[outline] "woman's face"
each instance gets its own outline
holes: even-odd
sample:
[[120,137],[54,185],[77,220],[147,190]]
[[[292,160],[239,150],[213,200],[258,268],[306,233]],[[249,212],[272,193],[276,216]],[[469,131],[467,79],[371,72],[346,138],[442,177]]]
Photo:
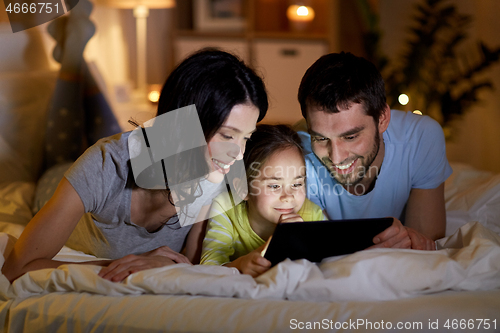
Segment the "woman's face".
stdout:
[[245,144],[255,130],[257,121],[259,116],[259,109],[252,104],[239,104],[233,107],[229,115],[222,125],[208,143],[210,175],[206,178],[213,183],[219,183],[223,181],[224,175],[228,173],[231,165],[237,160],[242,160],[245,149]]

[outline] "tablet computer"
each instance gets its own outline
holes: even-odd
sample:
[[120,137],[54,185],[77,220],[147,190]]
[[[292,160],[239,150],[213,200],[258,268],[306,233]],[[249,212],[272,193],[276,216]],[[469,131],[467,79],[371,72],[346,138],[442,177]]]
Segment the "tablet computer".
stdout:
[[365,249],[373,245],[373,237],[391,226],[393,222],[393,218],[371,218],[369,219],[335,220],[308,222],[282,223],[278,224],[267,247],[262,252],[264,257],[270,261],[273,266],[288,258],[292,260],[301,259],[306,259],[312,262],[318,262],[327,257],[348,254]]

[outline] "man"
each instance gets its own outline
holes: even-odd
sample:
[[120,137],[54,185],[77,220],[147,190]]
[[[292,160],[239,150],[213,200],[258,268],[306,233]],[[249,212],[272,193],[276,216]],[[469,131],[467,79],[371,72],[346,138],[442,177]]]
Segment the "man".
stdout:
[[343,52],[322,56],[306,71],[299,88],[298,96],[303,116],[307,123],[308,133],[300,132],[306,156],[308,191],[308,198],[324,209],[326,215],[331,219],[370,218],[391,216],[395,218],[393,225],[374,238],[375,247],[394,247],[398,248],[435,249],[434,240],[445,236],[446,219],[444,201],[444,182],[452,172],[446,157],[444,136],[441,128],[437,122],[426,116],[391,110],[386,103],[384,81],[375,66],[365,59]]

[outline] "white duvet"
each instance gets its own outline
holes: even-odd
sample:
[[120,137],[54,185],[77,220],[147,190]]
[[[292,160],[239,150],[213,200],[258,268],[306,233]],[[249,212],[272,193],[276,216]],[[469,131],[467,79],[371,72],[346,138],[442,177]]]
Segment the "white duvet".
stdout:
[[[65,264],[57,269],[45,269],[28,273],[19,278],[11,285],[4,276],[0,274],[0,297],[6,299],[44,294],[51,292],[85,292],[106,295],[170,294],[203,295],[257,299],[265,298],[316,301],[366,300],[389,300],[450,290],[488,290],[500,288],[500,236],[476,222],[470,222],[457,230],[454,234],[439,241],[442,250],[429,252],[413,250],[379,249],[358,252],[351,255],[329,258],[317,265],[304,260],[282,262],[256,279],[238,273],[235,269],[215,266],[192,266],[181,264],[134,273],[121,283],[112,283],[97,276],[101,267],[90,265]],[[55,259],[80,261],[82,254],[65,248]],[[0,237],[0,248],[2,252],[11,247],[15,238],[1,232]],[[0,255],[0,266],[4,259]]]

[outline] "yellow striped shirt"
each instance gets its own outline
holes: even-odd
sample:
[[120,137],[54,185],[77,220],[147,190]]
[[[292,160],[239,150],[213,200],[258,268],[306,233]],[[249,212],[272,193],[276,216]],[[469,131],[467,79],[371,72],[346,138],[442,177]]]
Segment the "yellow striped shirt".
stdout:
[[[212,216],[215,216],[209,220],[207,231],[203,243],[203,248],[201,260],[201,264],[210,265],[223,265],[249,253],[265,243],[265,241],[256,234],[251,227],[248,218],[246,202],[245,200],[232,209],[228,193],[223,193],[216,198],[212,204]],[[325,219],[320,207],[306,199],[298,214],[302,217],[304,221],[317,221]]]

